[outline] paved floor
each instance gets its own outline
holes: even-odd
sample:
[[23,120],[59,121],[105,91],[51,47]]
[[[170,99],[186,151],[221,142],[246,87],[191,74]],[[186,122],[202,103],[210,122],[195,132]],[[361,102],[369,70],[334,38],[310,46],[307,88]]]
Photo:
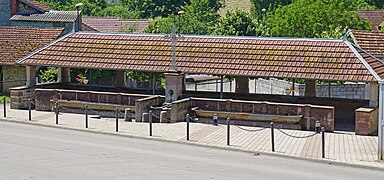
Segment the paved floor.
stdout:
[[[279,154],[302,158],[320,160],[322,159],[321,142],[321,134],[313,135],[313,132],[294,130],[275,130],[275,152],[271,152],[271,132],[269,128],[249,127],[231,126],[231,145],[227,147],[226,135],[227,127],[224,125],[215,126],[207,124],[193,123],[190,124],[190,141],[186,141],[186,123],[162,124],[157,123],[153,125],[153,136],[151,138],[195,144],[225,148],[266,153]],[[359,136],[352,133],[335,132],[335,133],[325,133],[326,151],[324,160],[335,162],[384,168],[384,163],[376,161],[377,157],[377,136]],[[85,120],[84,115],[80,114],[61,113],[59,116],[59,125],[55,125],[55,114],[52,112],[33,111],[31,123],[49,125],[75,129],[85,129]],[[142,137],[149,137],[149,128],[148,123],[144,123],[126,122],[121,119],[119,121],[119,130],[118,134]],[[111,133],[115,133],[115,119],[111,118],[104,118],[100,119],[90,118],[88,131],[93,131]],[[28,111],[24,110],[13,110],[7,109],[7,118],[1,117],[0,119],[15,121],[28,122]],[[311,136],[307,138],[295,138],[291,136],[302,137]]]
[[182,144],[114,136],[107,136],[102,134],[81,132],[63,129],[58,129],[5,122],[0,122],[0,179],[4,180],[13,179],[123,179],[178,179],[298,179],[347,179],[382,179],[384,171],[380,170],[361,169],[293,159],[273,156],[256,155],[252,153],[234,152],[218,149],[193,146]]

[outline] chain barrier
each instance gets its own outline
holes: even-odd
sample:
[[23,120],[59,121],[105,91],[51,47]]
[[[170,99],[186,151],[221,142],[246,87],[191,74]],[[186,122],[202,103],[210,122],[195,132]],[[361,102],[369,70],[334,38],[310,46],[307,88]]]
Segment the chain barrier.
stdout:
[[280,129],[275,127],[275,129],[276,129],[282,133],[283,134],[290,137],[295,138],[309,138],[314,136],[318,134],[318,133],[311,134],[306,136],[297,136],[289,134],[285,132]]
[[158,119],[160,119],[160,117],[156,115],[153,113],[152,112],[152,116]]
[[59,109],[64,109],[62,110],[69,111],[71,113],[79,113],[79,111],[85,110],[85,108],[77,109],[72,109],[64,107],[59,105]]
[[88,107],[88,110],[91,112],[95,113],[97,115],[101,115],[99,112]]
[[249,129],[243,128],[239,126],[234,126],[242,130],[250,132],[259,132],[264,130],[268,128],[266,128],[264,127],[260,129]]

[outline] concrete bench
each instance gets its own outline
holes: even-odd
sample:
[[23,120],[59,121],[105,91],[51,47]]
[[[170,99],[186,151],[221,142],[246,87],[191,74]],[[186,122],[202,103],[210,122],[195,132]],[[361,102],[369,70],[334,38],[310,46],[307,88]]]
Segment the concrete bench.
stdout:
[[283,115],[263,114],[248,113],[242,112],[234,112],[216,111],[202,110],[197,107],[193,108],[192,107],[192,111],[199,117],[208,118],[212,118],[215,113],[217,115],[219,119],[225,119],[229,117],[230,119],[237,120],[251,121],[264,122],[288,123],[296,124],[299,123],[303,116],[304,115]]

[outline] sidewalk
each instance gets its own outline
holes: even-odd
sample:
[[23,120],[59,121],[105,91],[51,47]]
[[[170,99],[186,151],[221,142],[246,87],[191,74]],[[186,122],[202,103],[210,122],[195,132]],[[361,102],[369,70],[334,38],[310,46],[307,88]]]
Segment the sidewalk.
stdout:
[[[186,123],[182,122],[173,124],[157,123],[153,123],[153,136],[149,137],[149,127],[148,123],[144,123],[126,122],[122,119],[119,120],[119,132],[115,132],[116,122],[114,118],[110,118],[94,119],[90,114],[89,123],[89,128],[85,130],[85,115],[81,114],[60,113],[59,118],[59,125],[55,125],[55,114],[51,112],[32,111],[32,121],[28,121],[28,110],[14,110],[8,109],[6,119],[1,111],[1,120],[21,122],[74,129],[108,133],[165,140],[190,144],[194,144],[254,152],[284,155],[301,158],[316,160],[322,160],[321,143],[321,133],[308,138],[294,138],[286,135],[275,128],[275,152],[271,152],[271,132],[269,128],[231,126],[231,133],[230,146],[227,146],[227,125],[214,126],[209,124],[190,123],[190,141],[186,141]],[[384,162],[377,162],[377,136],[359,136],[352,133],[339,133],[326,133],[325,138],[326,146],[325,161],[367,166],[379,168],[384,168]],[[281,130],[290,135],[300,137],[312,135],[313,132],[294,130]]]

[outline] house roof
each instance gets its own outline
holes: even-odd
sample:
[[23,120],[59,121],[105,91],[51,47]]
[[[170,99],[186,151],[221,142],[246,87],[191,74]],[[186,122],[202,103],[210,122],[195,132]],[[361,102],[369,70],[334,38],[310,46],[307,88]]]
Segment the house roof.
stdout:
[[378,30],[378,28],[384,21],[384,10],[357,10],[356,12],[360,14],[360,17],[367,19],[371,22],[373,23],[375,31],[376,30]]
[[46,5],[34,0],[19,0],[19,1],[24,3],[39,11],[44,12],[46,12],[52,10],[52,8],[51,8]]
[[77,19],[77,11],[50,11],[42,14],[21,15],[16,15],[12,16],[10,20],[13,21],[29,21],[48,22],[75,22]]
[[148,20],[136,20],[122,19],[110,17],[82,17],[82,23],[87,27],[82,29],[90,31],[107,32],[124,32],[131,31],[137,33],[139,33],[143,31],[148,25]]
[[[371,56],[354,47],[350,42],[341,40],[305,39],[266,38],[238,37],[195,36],[186,36],[177,43],[177,65],[182,72],[187,73],[257,77],[267,77],[330,80],[351,81],[380,81],[384,76],[375,72],[370,65],[374,64],[376,68],[383,68],[384,64]],[[116,34],[78,32],[65,36],[46,47],[17,62],[22,65],[34,65],[99,69],[116,69],[155,72],[166,72],[170,70],[172,55],[171,42],[162,35],[126,34]]]
[[363,31],[353,30],[351,34],[353,38],[355,44],[374,56],[381,59],[384,59],[384,32],[374,31]]
[[54,40],[59,36],[63,29],[61,28],[43,28],[21,27],[14,27],[0,26],[0,65],[15,65],[15,61],[46,45]]

